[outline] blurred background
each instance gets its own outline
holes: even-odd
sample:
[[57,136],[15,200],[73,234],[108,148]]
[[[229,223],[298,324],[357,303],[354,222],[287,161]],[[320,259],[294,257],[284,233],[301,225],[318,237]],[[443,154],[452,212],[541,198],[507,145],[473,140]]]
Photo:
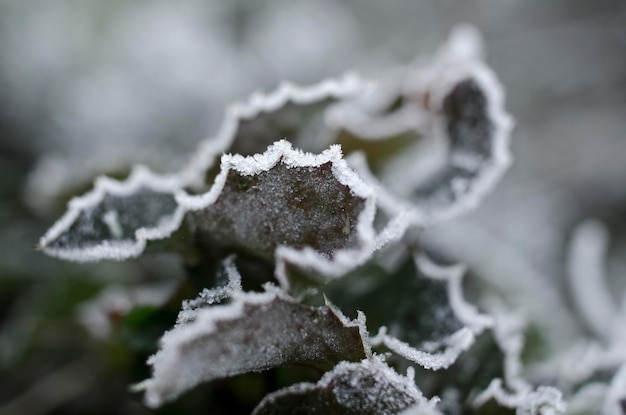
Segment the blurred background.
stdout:
[[[484,34],[488,61],[506,88],[508,111],[517,119],[512,143],[515,164],[493,194],[473,214],[425,233],[425,243],[455,259],[483,269],[496,287],[498,271],[512,272],[525,296],[532,295],[533,281],[539,280],[552,291],[547,298],[569,308],[565,274],[566,245],[575,225],[589,216],[608,224],[612,238],[608,267],[611,286],[617,294],[626,292],[626,3],[618,0],[470,0],[466,1],[284,0],[255,1],[165,0],[0,0],[0,414],[150,414],[127,386],[148,376],[145,361],[163,330],[171,326],[178,309],[144,307],[111,328],[108,324],[133,301],[110,294],[114,290],[146,283],[157,293],[167,293],[168,284],[183,276],[184,269],[175,257],[162,256],[121,263],[67,264],[34,251],[32,247],[61,213],[69,196],[84,191],[96,174],[127,171],[130,165],[141,162],[160,172],[177,170],[198,142],[217,130],[226,105],[257,90],[269,90],[283,80],[310,83],[351,70],[372,78],[435,50],[455,24],[472,23]],[[197,392],[184,403],[160,409],[160,413],[206,413],[206,406],[193,404],[213,400]],[[498,247],[511,255],[497,260],[489,257],[489,246]],[[250,401],[258,400],[263,391],[251,391]],[[510,302],[524,307],[525,301],[512,298]]]

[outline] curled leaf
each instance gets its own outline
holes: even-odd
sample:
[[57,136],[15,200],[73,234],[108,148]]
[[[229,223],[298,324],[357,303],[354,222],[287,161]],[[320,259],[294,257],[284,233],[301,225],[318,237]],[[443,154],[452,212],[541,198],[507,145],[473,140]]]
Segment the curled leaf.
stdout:
[[616,320],[619,316],[619,309],[608,286],[604,269],[609,240],[608,230],[601,222],[593,220],[587,220],[578,225],[575,230],[569,246],[568,267],[569,287],[573,301],[587,327],[591,331],[600,339],[607,342],[610,338],[612,330],[616,324]]

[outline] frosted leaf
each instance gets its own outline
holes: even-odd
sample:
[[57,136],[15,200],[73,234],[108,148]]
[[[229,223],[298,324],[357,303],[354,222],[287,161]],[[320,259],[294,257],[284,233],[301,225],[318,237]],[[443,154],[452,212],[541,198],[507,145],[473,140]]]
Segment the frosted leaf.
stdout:
[[[419,406],[425,409],[432,409],[437,402],[427,400],[417,388],[411,378],[400,375],[376,357],[357,363],[341,362],[332,371],[325,374],[316,384],[300,383],[273,393],[265,397],[254,411],[252,415],[309,414],[331,413],[336,414],[355,414],[373,415],[396,414],[408,408]],[[433,414],[434,410],[430,412],[420,412],[426,414]]]
[[329,81],[309,88],[311,92],[307,95],[304,88],[299,88],[289,83],[284,83],[274,92],[270,95],[257,94],[252,96],[249,101],[250,108],[255,108],[255,111],[237,106],[230,110],[236,112],[240,115],[237,131],[228,150],[229,152],[250,155],[262,151],[279,137],[288,137],[296,147],[306,151],[318,151],[333,143],[335,134],[325,123],[324,116],[327,109],[339,101],[361,91],[364,87],[364,82],[354,76],[347,76],[334,82],[332,89]]
[[105,259],[115,259],[119,260],[140,255],[143,251],[148,239],[162,238],[177,229],[182,219],[182,214],[175,199],[175,194],[179,189],[178,184],[163,177],[158,176],[143,167],[134,168],[130,176],[125,181],[118,181],[104,176],[96,180],[93,190],[82,196],[71,200],[66,213],[40,240],[39,247],[48,254],[69,260],[84,262]]
[[[230,256],[223,261],[222,268],[218,274],[218,286],[210,289],[206,288],[201,291],[197,298],[183,301],[182,308],[177,317],[177,324],[181,324],[190,322],[195,319],[198,309],[218,303],[230,297],[233,293],[242,291],[241,276],[234,263],[234,256]],[[226,279],[225,284],[219,284],[221,279]]]
[[327,278],[339,276],[368,259],[377,244],[373,228],[374,202],[373,191],[345,164],[339,146],[333,146],[318,155],[295,150],[283,139],[269,147],[265,153],[253,156],[225,155],[222,159],[222,170],[213,188],[207,194],[195,196],[186,195],[178,198],[179,202],[193,212],[189,221],[207,244],[244,251],[277,263],[276,275],[284,288],[289,285],[285,270],[286,262],[315,271]]
[[[344,103],[331,118],[337,125],[354,130],[354,119],[375,119],[387,126],[381,129],[381,135],[370,139],[386,140],[390,136],[414,134],[416,145],[404,147],[385,164],[377,167],[377,178],[372,175],[365,160],[361,160],[359,172],[372,177],[372,183],[378,183],[380,205],[392,216],[407,211],[413,224],[423,226],[451,218],[476,206],[482,198],[497,182],[510,164],[509,136],[512,125],[509,115],[504,110],[502,89],[491,70],[482,61],[479,36],[474,30],[464,28],[455,31],[430,63],[408,68],[404,77],[394,89],[396,96],[374,97],[371,102]],[[378,115],[372,115],[372,106],[377,109]],[[390,112],[389,102],[395,102]],[[360,128],[354,134],[363,133]],[[361,111],[359,116],[352,114]]]
[[233,292],[230,304],[200,309],[192,322],[177,326],[162,337],[160,351],[148,360],[153,369],[153,377],[139,384],[139,389],[146,390],[145,401],[150,407],[157,407],[202,382],[275,367],[299,363],[311,363],[334,364],[343,360],[359,361],[371,355],[363,321],[350,321],[330,306],[312,307],[297,303],[278,289],[273,288],[263,293]]
[[430,104],[442,112],[436,124],[435,135],[442,135],[449,144],[446,166],[431,179],[418,187],[411,197],[411,201],[429,216],[441,220],[455,215],[475,206],[479,201],[497,182],[510,164],[509,134],[513,123],[504,110],[502,89],[491,70],[481,60],[475,43],[471,38],[478,35],[465,29],[453,32],[449,41],[439,53],[432,65],[419,75],[423,80],[415,80],[417,89],[429,88]]
[[278,139],[287,138],[299,148],[308,151],[320,151],[333,143],[335,135],[324,119],[325,110],[338,101],[358,94],[367,89],[367,83],[354,75],[347,75],[341,78],[326,80],[310,86],[299,86],[286,82],[282,84],[274,91],[268,94],[258,93],[251,96],[247,102],[234,104],[229,107],[221,126],[215,136],[201,142],[194,156],[189,163],[178,175],[185,184],[199,183],[203,181],[205,172],[212,166],[216,156],[226,152],[252,155],[261,151]]
[[469,77],[455,84],[443,100],[442,108],[445,119],[445,127],[450,143],[447,168],[436,177],[417,190],[411,198],[412,202],[428,212],[436,212],[442,209],[449,209],[460,204],[476,204],[475,199],[480,198],[500,177],[502,172],[508,165],[508,159],[501,152],[498,134],[503,134],[497,131],[489,111],[489,98],[484,87],[477,79]]
[[464,271],[463,267],[443,267],[435,265],[424,256],[408,257],[399,268],[391,272],[372,266],[363,269],[329,287],[327,295],[346,312],[352,312],[357,309],[363,311],[367,317],[369,330],[379,333],[371,340],[373,345],[382,345],[401,356],[426,368],[435,370],[447,367],[454,363],[458,356],[472,345],[476,336],[493,323],[488,316],[479,314],[475,308],[463,300],[462,293],[462,276]]

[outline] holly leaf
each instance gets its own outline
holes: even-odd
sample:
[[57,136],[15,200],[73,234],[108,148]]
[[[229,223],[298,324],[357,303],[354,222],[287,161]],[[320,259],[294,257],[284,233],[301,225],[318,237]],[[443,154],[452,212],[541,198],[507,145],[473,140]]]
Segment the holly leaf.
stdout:
[[361,212],[365,209],[366,197],[358,197],[350,187],[338,181],[333,172],[333,160],[338,161],[340,157],[339,148],[335,147],[327,155],[328,160],[315,165],[300,165],[287,154],[281,154],[279,160],[272,160],[270,166],[249,171],[236,168],[237,164],[245,159],[233,159],[233,169],[229,169],[219,197],[206,208],[190,212],[189,220],[201,240],[212,244],[241,249],[271,260],[278,245],[284,245],[299,249],[310,247],[330,258],[336,250],[356,247],[359,243],[359,236],[356,230]]
[[277,263],[276,276],[284,288],[290,285],[284,268],[287,263],[310,269],[327,278],[337,277],[367,260],[377,245],[373,227],[374,207],[374,193],[347,165],[338,146],[333,146],[317,156],[296,150],[286,141],[282,140],[269,147],[265,153],[253,156],[225,155],[222,159],[222,170],[212,190],[202,196],[187,195],[178,199],[190,212],[189,218],[193,229],[207,245],[209,250],[216,246],[225,249],[243,251]]

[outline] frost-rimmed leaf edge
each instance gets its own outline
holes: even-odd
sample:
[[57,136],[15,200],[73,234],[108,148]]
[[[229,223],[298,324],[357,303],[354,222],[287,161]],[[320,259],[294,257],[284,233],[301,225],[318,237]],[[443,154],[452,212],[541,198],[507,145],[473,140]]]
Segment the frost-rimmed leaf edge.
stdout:
[[91,262],[106,259],[121,260],[139,256],[145,249],[147,241],[166,238],[178,229],[185,213],[179,207],[172,213],[161,218],[160,226],[149,228],[144,227],[135,230],[135,241],[124,240],[113,243],[106,241],[98,245],[80,249],[56,249],[48,245],[70,228],[82,212],[96,207],[109,195],[122,198],[131,196],[144,187],[155,192],[174,195],[182,191],[180,182],[171,176],[162,176],[156,174],[144,166],[135,166],[131,172],[128,178],[122,181],[117,180],[104,176],[99,177],[95,180],[93,189],[82,196],[73,198],[68,204],[68,208],[66,212],[40,239],[38,247],[49,255],[70,261],[81,262]]
[[477,336],[485,330],[493,327],[494,322],[491,316],[479,313],[475,307],[464,299],[462,283],[466,269],[461,265],[444,266],[435,263],[424,253],[416,253],[413,257],[417,267],[427,278],[446,282],[450,306],[456,317],[464,325],[455,332],[433,345],[443,348],[442,352],[433,353],[420,350],[397,338],[388,334],[385,326],[380,327],[378,333],[369,340],[373,346],[383,345],[396,354],[429,370],[435,370],[444,369],[452,365],[462,353],[470,348],[474,343]]
[[615,371],[626,362],[626,333],[624,322],[626,322],[626,297],[622,294],[621,304],[616,302],[608,284],[608,276],[606,272],[606,263],[610,237],[608,227],[598,219],[588,218],[576,225],[569,242],[567,257],[567,271],[568,285],[573,305],[583,323],[592,336],[582,339],[572,339],[572,343],[564,350],[560,350],[548,359],[529,368],[533,376],[540,378],[558,371],[560,381],[565,389],[589,379],[595,373],[606,371]]

